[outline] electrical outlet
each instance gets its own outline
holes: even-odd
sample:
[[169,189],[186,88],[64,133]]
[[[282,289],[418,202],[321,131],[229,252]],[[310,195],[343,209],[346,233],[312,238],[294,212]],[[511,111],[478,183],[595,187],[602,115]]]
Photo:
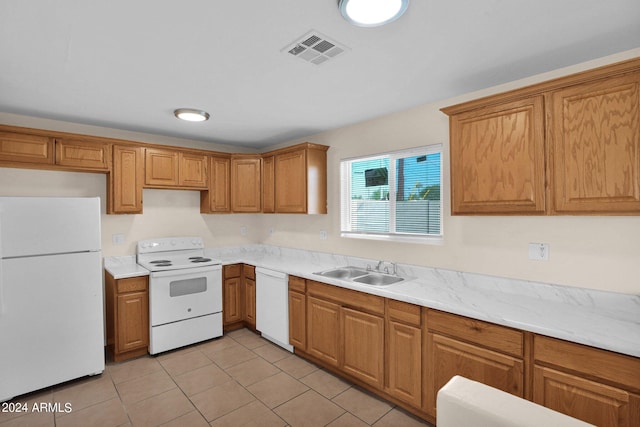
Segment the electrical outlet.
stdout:
[[269,229],[269,234],[270,236],[274,234],[274,229],[275,228],[271,227]]
[[326,230],[320,230],[320,240],[327,240],[328,234]]
[[241,226],[240,228],[240,232],[241,236],[246,236],[247,232],[247,227],[245,226]]
[[125,242],[125,235],[121,233],[117,233],[119,234],[113,234],[112,237],[112,243],[115,245],[123,245]]
[[549,259],[549,243],[529,243],[529,260],[548,261]]

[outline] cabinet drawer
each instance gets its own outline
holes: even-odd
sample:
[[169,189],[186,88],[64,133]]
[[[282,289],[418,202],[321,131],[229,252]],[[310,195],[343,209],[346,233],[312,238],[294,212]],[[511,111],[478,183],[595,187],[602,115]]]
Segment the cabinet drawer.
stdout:
[[421,307],[414,304],[388,299],[387,302],[387,307],[389,319],[410,325],[420,327],[421,323]]
[[306,291],[306,283],[305,279],[295,276],[289,276],[289,289],[292,291],[300,292],[301,293],[305,293]]
[[308,295],[312,295],[336,302],[343,306],[360,309],[366,311],[378,314],[383,315],[385,305],[384,298],[352,290],[346,289],[309,280],[307,284]]
[[434,310],[427,309],[427,325],[429,330],[438,332],[480,345],[480,346],[492,349],[518,357],[523,357],[523,332],[497,325],[461,316],[446,313]]
[[255,280],[255,266],[247,265],[246,264],[243,267],[244,278]]
[[640,392],[640,359],[583,345],[543,336],[535,335],[534,340],[534,356],[536,363],[564,368],[572,371],[585,373],[592,377],[627,388],[635,392]]
[[147,288],[147,276],[140,276],[142,277],[137,277],[122,279],[116,281],[117,293],[125,293],[139,291],[145,291]]
[[236,277],[240,277],[241,273],[242,264],[231,264],[233,265],[228,265],[224,266],[223,270],[225,279],[230,278]]

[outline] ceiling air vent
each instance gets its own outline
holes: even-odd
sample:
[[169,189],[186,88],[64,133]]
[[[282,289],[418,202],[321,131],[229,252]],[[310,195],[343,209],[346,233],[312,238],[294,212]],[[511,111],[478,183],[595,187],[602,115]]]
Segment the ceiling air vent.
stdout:
[[316,65],[322,64],[348,50],[346,47],[324,36],[316,31],[312,30],[281,50],[284,52]]

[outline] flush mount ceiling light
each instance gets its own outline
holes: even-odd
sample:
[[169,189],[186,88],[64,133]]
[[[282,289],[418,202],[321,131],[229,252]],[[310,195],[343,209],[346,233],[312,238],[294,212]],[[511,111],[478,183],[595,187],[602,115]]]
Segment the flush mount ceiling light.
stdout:
[[182,120],[193,122],[199,122],[208,120],[210,116],[207,112],[201,110],[195,109],[185,108],[181,108],[174,111],[174,115],[178,118]]
[[344,18],[349,22],[355,25],[365,27],[372,27],[384,25],[398,19],[406,10],[408,6],[409,0],[339,0],[339,9]]

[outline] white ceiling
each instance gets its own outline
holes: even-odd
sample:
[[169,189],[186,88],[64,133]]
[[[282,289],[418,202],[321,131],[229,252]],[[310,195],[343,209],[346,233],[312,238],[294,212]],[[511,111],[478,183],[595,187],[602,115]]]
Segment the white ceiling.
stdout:
[[[260,148],[312,134],[634,48],[640,47],[640,0],[411,0],[407,14],[387,27],[363,28],[350,25],[340,16],[336,0],[183,0],[179,1],[137,0],[88,1],[82,0],[0,1],[0,111],[199,140]],[[345,53],[317,67],[281,50],[312,29],[349,48]],[[178,107],[198,107],[212,115],[208,123],[189,123],[176,120],[171,113]]]

